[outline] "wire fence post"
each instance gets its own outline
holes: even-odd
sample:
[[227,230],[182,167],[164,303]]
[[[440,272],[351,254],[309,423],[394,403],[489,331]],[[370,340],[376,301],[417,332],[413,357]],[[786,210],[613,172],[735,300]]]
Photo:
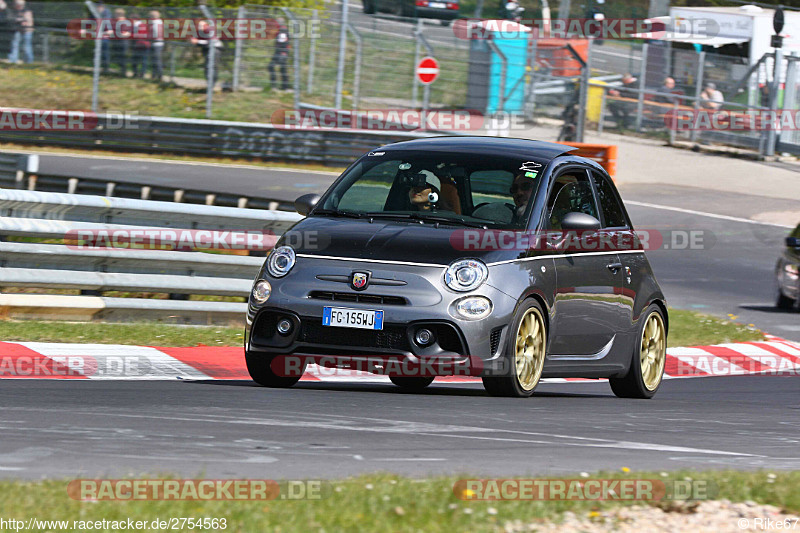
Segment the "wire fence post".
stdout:
[[[797,84],[797,57],[795,52],[791,52],[787,60],[787,66],[786,77],[784,87],[784,95],[782,109],[796,110]],[[778,143],[778,149],[782,142],[795,140],[797,136],[797,132],[788,132],[782,131]],[[783,136],[788,135],[788,138]]]
[[[705,61],[705,50],[698,53],[698,68],[696,78],[695,98],[694,107],[694,118],[696,121],[700,107],[700,99],[702,92]],[[698,131],[696,128],[691,128],[690,141],[692,142],[696,142]]]
[[314,9],[313,11],[312,20],[313,23],[310,28],[310,43],[308,63],[307,90],[309,94],[313,92],[313,83],[315,63],[316,40],[317,38],[316,32],[320,26],[318,15],[318,10]]
[[102,64],[102,51],[103,21],[91,0],[86,0],[85,4],[97,23],[97,29],[95,39],[95,43],[93,63],[93,75],[92,98],[92,111],[97,113],[99,104],[99,81]]
[[643,120],[644,103],[644,99],[646,87],[647,60],[648,44],[645,42],[642,46],[640,69],[640,80],[637,107],[637,111],[635,128],[636,132],[640,132]]
[[200,5],[199,7],[209,24],[212,31],[208,41],[206,78],[207,80],[206,103],[206,118],[212,118],[213,97],[215,74],[216,46],[217,42],[216,33],[213,17],[208,9],[207,5]]
[[346,44],[348,17],[348,0],[341,1],[341,17],[340,26],[339,49],[335,95],[335,109],[341,109],[346,53]]
[[[235,43],[234,60],[233,70],[232,91],[238,91],[240,83],[240,77],[241,59],[243,43],[243,39],[238,35]],[[240,20],[245,19],[247,15],[245,6],[239,6],[237,13],[237,18]]]
[[299,25],[297,17],[287,8],[280,8],[285,16],[289,19],[291,26],[290,36],[292,40],[293,54],[293,88],[294,96],[293,100],[295,109],[300,109],[300,90],[301,68],[299,33]]
[[[778,98],[780,83],[781,69],[783,62],[783,52],[782,48],[775,48],[773,81],[770,87],[770,111],[773,116],[777,116],[775,112],[779,109],[778,102]],[[767,134],[767,141],[764,156],[774,156],[777,139],[776,125],[780,122],[775,119],[773,123],[769,128]]]
[[352,104],[353,109],[358,109],[360,97],[361,68],[362,58],[362,37],[355,27],[352,23],[348,23],[348,29],[352,34],[356,43],[356,52],[354,74],[354,82]]
[[581,83],[580,101],[579,105],[576,129],[576,142],[583,142],[586,116],[585,110],[588,100],[588,94],[590,86],[591,73],[592,39],[587,40],[587,53],[585,65],[583,67]]
[[[414,30],[415,45],[414,68],[415,70],[420,60],[421,45],[419,36],[421,35],[423,26],[422,19],[417,19],[417,26]],[[416,75],[413,76],[412,91],[412,102],[414,108],[418,107],[418,103],[419,81]]]
[[[430,57],[434,57],[434,50],[423,34],[422,32],[423,26],[420,24],[417,29],[416,35],[417,35],[418,42],[422,44],[426,50],[427,55]],[[424,84],[423,95],[423,104],[422,108],[423,114],[423,123],[426,119],[426,115],[430,105],[430,83]],[[417,66],[415,63],[415,79],[416,77],[416,70]]]

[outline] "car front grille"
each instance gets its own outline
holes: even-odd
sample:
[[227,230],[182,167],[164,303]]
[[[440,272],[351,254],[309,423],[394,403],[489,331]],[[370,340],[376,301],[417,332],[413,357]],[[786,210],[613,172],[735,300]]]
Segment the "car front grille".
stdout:
[[403,297],[396,296],[376,295],[352,292],[315,291],[311,291],[308,298],[338,302],[347,302],[366,303],[384,305],[407,305],[407,300]]
[[405,326],[384,325],[384,330],[366,330],[323,326],[320,319],[303,318],[300,332],[297,340],[304,343],[340,346],[349,346],[361,348],[373,348],[408,352],[412,350],[407,337]]

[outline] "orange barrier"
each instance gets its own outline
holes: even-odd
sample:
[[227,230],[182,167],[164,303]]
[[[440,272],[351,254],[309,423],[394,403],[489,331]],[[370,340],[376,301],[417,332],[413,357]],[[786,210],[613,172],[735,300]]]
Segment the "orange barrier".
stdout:
[[612,178],[615,178],[617,163],[617,155],[618,147],[615,145],[611,145],[584,143],[577,143],[573,142],[569,143],[563,142],[563,144],[577,148],[577,150],[570,152],[570,155],[576,155],[596,161],[605,169]]

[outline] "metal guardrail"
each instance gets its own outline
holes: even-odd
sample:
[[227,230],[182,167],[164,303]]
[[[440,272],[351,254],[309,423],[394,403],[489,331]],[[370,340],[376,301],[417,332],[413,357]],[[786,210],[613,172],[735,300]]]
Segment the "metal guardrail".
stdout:
[[[0,287],[32,287],[50,289],[78,289],[82,291],[129,291],[193,295],[247,296],[264,257],[171,250],[126,248],[98,248],[77,245],[76,231],[103,230],[111,232],[118,230],[205,230],[230,232],[231,236],[256,231],[279,235],[303,217],[294,213],[54,193],[0,189]],[[188,301],[141,298],[108,298],[93,296],[14,294],[0,294],[0,311],[11,316],[38,316],[56,313],[89,315],[118,316],[140,315],[150,319],[178,316],[187,320],[209,322],[222,320],[240,322],[243,316],[244,304],[232,302]],[[47,242],[29,242],[44,238]],[[272,243],[274,238],[260,241]]]
[[386,132],[341,129],[335,130],[303,130],[277,127],[272,124],[158,117],[126,117],[124,125],[120,126],[120,116],[99,114],[96,128],[85,130],[56,130],[26,131],[0,130],[0,141],[22,144],[40,144],[81,148],[120,150],[133,152],[190,154],[207,156],[249,158],[269,160],[297,160],[335,165],[349,164],[357,156],[386,143],[430,136],[430,133]]

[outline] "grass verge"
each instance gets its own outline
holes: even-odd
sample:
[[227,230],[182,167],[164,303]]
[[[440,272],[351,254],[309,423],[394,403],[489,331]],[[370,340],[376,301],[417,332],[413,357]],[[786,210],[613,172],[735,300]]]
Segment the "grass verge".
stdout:
[[[83,323],[51,321],[7,321],[0,321],[0,339],[7,341],[72,342],[162,346],[194,346],[200,344],[212,346],[240,346],[243,338],[241,328],[204,326],[187,326],[153,323],[118,324],[97,322]],[[669,346],[687,346],[763,340],[763,334],[752,327],[689,311],[671,309],[670,317]]]
[[[176,517],[226,518],[227,531],[422,531],[430,532],[473,531],[502,531],[506,523],[518,520],[532,525],[546,520],[558,521],[565,511],[584,514],[641,502],[574,501],[463,501],[454,495],[454,482],[471,476],[413,479],[384,474],[379,474],[323,483],[322,498],[313,500],[231,501],[161,501],[83,502],[72,500],[67,495],[67,479],[30,482],[0,481],[0,503],[5,519],[25,520],[32,516],[44,520],[69,520],[72,528],[72,520],[163,520]],[[673,481],[689,479],[706,482],[714,499],[725,499],[737,502],[752,501],[777,507],[788,512],[800,513],[800,472],[676,471],[668,474],[655,472],[601,472],[590,476],[595,479],[661,479],[669,486]],[[674,508],[674,501],[650,502],[667,510]],[[578,479],[577,474],[563,479]]]

